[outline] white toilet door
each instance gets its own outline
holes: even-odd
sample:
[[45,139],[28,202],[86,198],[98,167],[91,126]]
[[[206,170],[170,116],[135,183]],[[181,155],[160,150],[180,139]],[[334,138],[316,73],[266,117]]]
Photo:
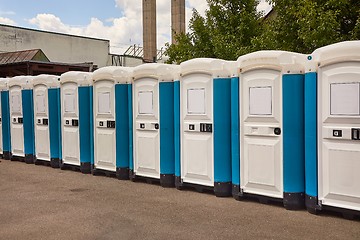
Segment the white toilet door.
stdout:
[[33,90],[34,106],[34,113],[35,135],[35,143],[36,155],[37,159],[43,160],[50,161],[50,145],[49,126],[48,103],[48,91],[47,86],[43,85],[36,85]]
[[213,133],[213,80],[211,75],[194,73],[194,74],[185,75],[181,81],[181,104],[180,102],[182,124],[181,125],[181,176],[183,182],[208,186],[214,186],[214,166]]
[[159,118],[159,84],[157,79],[151,78],[142,78],[134,82],[134,91],[133,102],[135,118],[134,125],[134,170],[136,175],[160,179],[160,141]]
[[254,194],[277,198],[283,198],[283,167],[282,144],[282,136],[281,132],[282,126],[282,92],[281,75],[279,71],[267,69],[259,69],[243,73],[240,77],[240,139],[240,148],[241,156],[240,165],[241,187],[244,192]]
[[80,166],[80,157],[79,134],[79,122],[78,93],[78,87],[77,83],[67,82],[61,85],[61,101],[62,123],[62,157],[63,163],[68,164]]
[[9,94],[10,105],[11,131],[11,137],[12,155],[21,157],[25,157],[24,150],[24,133],[23,124],[22,101],[22,92],[20,86],[14,86],[10,87]]
[[360,62],[345,62],[330,65],[319,68],[318,91],[318,146],[319,200],[325,205],[350,209],[360,211],[360,139]]
[[[111,171],[116,171],[116,137],[115,108],[115,85],[113,81],[107,80],[96,81],[93,86],[94,100],[95,128],[94,132],[95,142],[95,149],[94,147],[95,155],[94,163],[96,168]],[[118,104],[122,104],[120,101]]]

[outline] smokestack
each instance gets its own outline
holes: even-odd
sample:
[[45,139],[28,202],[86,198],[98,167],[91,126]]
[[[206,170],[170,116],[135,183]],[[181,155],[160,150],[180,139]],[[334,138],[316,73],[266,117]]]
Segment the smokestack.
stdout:
[[157,58],[157,42],[156,35],[157,37],[156,28],[156,0],[143,0],[143,50],[144,56],[143,58],[145,62],[155,62]]
[[175,44],[176,42],[175,37],[173,37],[177,34],[186,32],[185,31],[185,0],[171,0],[171,18],[172,38],[172,43]]

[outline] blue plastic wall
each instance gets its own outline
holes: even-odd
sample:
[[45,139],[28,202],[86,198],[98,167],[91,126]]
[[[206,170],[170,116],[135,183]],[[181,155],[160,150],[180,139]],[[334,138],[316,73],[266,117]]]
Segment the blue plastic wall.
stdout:
[[160,174],[175,174],[175,155],[174,132],[174,82],[159,82],[159,91],[160,119],[159,123],[160,127]]
[[128,127],[129,131],[128,133],[129,135],[129,169],[132,170],[133,170],[133,106],[132,89],[132,85],[130,84],[128,84],[128,114],[129,122],[128,120],[129,128]]
[[214,118],[213,135],[214,133],[214,182],[232,182],[231,161],[232,161],[231,154],[231,78],[219,78],[213,80],[213,96]]
[[60,90],[59,88],[56,88],[52,89],[48,89],[48,104],[49,120],[49,124],[50,146],[50,157],[53,158],[61,159],[61,143],[60,139],[61,131],[61,117],[60,96]]
[[93,117],[93,103],[92,99],[93,95],[92,88],[91,86],[79,86],[78,89],[79,116],[80,149],[80,163],[88,163],[93,162]]
[[240,138],[239,140],[240,134],[240,130],[239,126],[240,122],[239,115],[239,108],[240,104],[239,93],[239,78],[234,76],[231,80],[231,144],[232,166],[232,184],[236,185],[240,185]]
[[24,141],[24,151],[25,155],[34,155],[35,153],[35,143],[34,122],[34,118],[33,97],[33,90],[31,89],[24,89],[26,90],[22,90],[22,101],[23,119]]
[[6,151],[11,152],[11,143],[10,124],[10,114],[9,95],[9,91],[2,91],[1,94],[1,101],[2,107],[1,105],[2,127],[2,133],[3,151]]
[[116,133],[116,167],[121,168],[128,168],[129,166],[129,133],[128,135],[129,129],[129,113],[128,109],[129,105],[128,100],[129,102],[128,93],[128,84],[116,84],[115,87],[115,111]]
[[174,141],[175,161],[175,176],[177,177],[181,177],[181,156],[180,135],[180,82],[175,80],[174,85]]
[[283,138],[283,166],[284,188],[284,193],[303,193],[305,190],[305,157],[304,114],[304,74],[285,74],[283,77],[282,87],[283,95],[283,132],[282,130]]
[[318,152],[317,151],[317,73],[313,72],[305,74],[305,177],[306,179],[305,192],[308,196],[317,197],[318,193],[317,156]]

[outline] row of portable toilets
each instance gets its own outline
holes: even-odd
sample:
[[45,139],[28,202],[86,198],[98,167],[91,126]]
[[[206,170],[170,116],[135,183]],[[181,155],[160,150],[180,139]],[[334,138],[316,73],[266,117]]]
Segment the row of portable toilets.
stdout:
[[286,209],[299,209],[305,205],[310,212],[314,213],[326,208],[338,211],[347,216],[359,215],[360,205],[360,40],[330,45],[319,49],[308,55],[279,51],[261,51],[241,56],[237,61],[231,62],[218,59],[193,59],[179,65],[145,64],[134,68],[118,67],[105,67],[97,70],[93,73],[69,72],[60,76],[40,75],[35,77],[21,76],[0,80],[1,102],[1,152],[5,159],[23,159],[28,163],[48,162],[54,167],[79,167],[82,173],[113,173],[120,179],[158,179],[162,186],[182,188],[188,186],[201,190],[212,189],[216,196],[232,196],[237,199],[249,196],[261,199],[282,201]]

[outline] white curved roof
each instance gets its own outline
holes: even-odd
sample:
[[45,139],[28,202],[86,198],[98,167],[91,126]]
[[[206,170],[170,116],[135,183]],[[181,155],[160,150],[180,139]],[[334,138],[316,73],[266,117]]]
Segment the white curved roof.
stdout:
[[42,75],[35,76],[33,80],[33,86],[39,85],[42,84],[46,85],[48,87],[59,87],[60,84],[59,79],[61,77],[53,75],[41,74]]
[[10,78],[0,78],[0,91],[7,90],[8,90],[8,82]]
[[146,77],[150,77],[158,79],[160,81],[173,81],[178,78],[180,69],[178,65],[165,64],[157,63],[150,63],[146,64],[143,64],[138,66],[134,68],[133,73],[133,77],[135,81],[142,78]]
[[181,69],[180,71],[181,75],[187,75],[187,74],[199,72],[209,74],[213,76],[214,77],[230,77],[232,74],[232,69],[231,64],[228,64],[227,61],[221,59],[205,58],[196,58],[184,62],[180,64]]
[[34,77],[35,76],[16,76],[9,79],[8,85],[10,89],[13,86],[20,86],[22,88],[31,88],[32,86],[32,81]]
[[331,62],[350,61],[355,60],[360,61],[360,41],[358,40],[356,41],[347,41],[333,44],[323,47],[317,49],[311,54],[312,60],[319,62],[322,65]]
[[63,73],[60,77],[60,84],[62,84],[68,82],[73,82],[78,84],[79,85],[88,85],[86,86],[92,85],[92,73],[87,72],[75,71],[68,71],[70,72]]
[[114,66],[107,66],[109,67],[104,67],[94,71],[93,76],[93,81],[95,82],[97,81],[106,79],[107,80],[112,80],[117,83],[131,83],[132,79],[133,68],[128,67]]
[[247,54],[239,57],[237,61],[237,66],[240,70],[242,72],[252,69],[257,68],[273,68],[285,72],[297,71],[304,72],[304,67],[306,59],[306,55],[292,52],[272,50],[262,50],[264,51],[259,51]]

